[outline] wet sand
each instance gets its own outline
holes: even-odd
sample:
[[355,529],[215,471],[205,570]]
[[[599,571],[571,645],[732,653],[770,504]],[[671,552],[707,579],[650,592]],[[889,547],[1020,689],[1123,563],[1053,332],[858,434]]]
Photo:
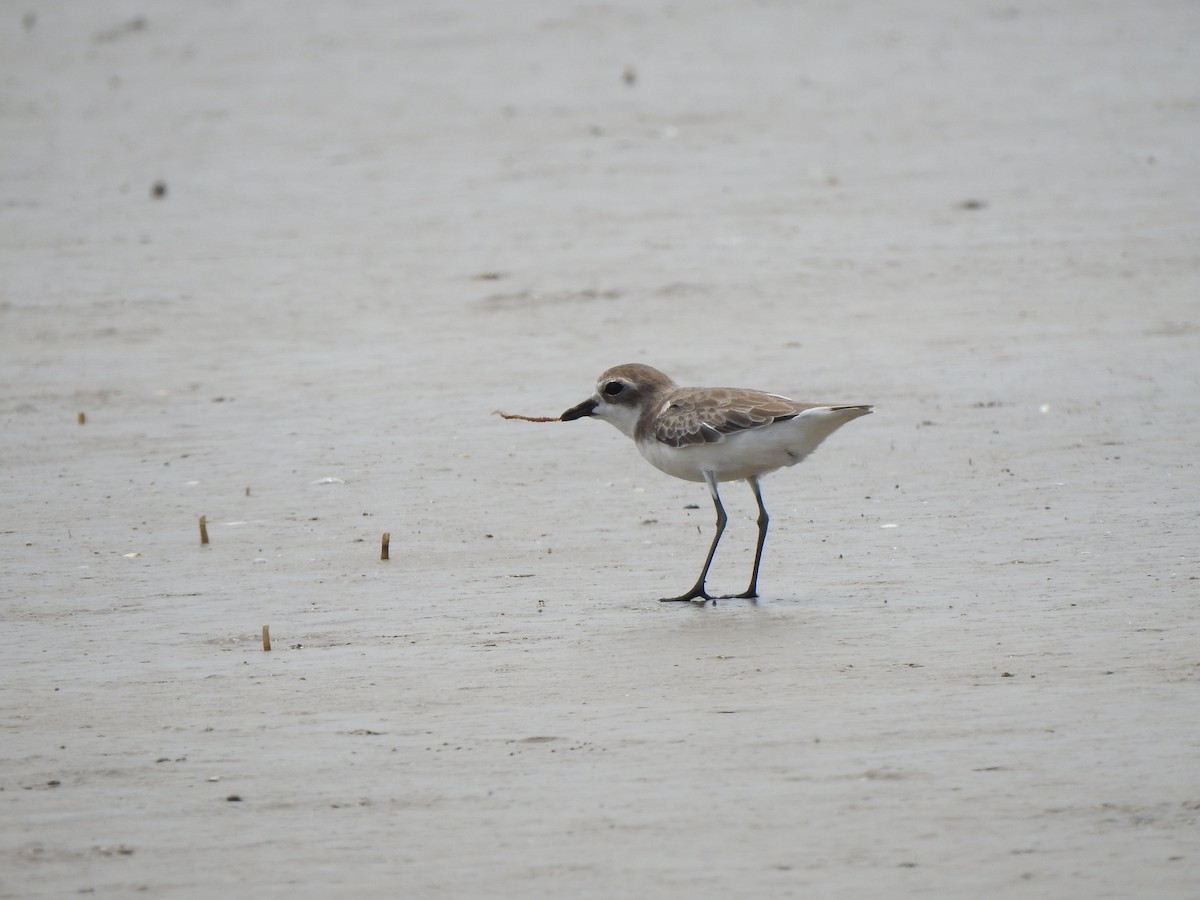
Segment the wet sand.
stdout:
[[[1200,571],[1197,566],[1200,321],[1198,18],[1192,3],[1063,3],[1044,9],[924,0],[906,10],[840,4],[339,5],[50,3],[8,8],[1,31],[0,410],[5,510],[0,536],[0,896],[509,897],[1189,897],[1200,882]],[[607,424],[502,421],[493,410],[551,416],[584,399],[605,367],[650,362],[684,383],[759,387],[803,400],[876,404],[802,464],[763,481],[772,520],[757,603],[658,604],[692,584],[712,532],[705,488],[658,474]],[[711,575],[715,590],[741,590],[754,555],[754,498],[736,483],[723,489],[731,520]]]

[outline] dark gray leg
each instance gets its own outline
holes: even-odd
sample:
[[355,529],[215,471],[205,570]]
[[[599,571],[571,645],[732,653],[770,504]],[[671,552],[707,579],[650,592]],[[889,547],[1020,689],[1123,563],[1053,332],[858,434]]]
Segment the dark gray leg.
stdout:
[[705,472],[705,480],[709,488],[714,504],[716,512],[716,530],[702,570],[696,583],[688,592],[678,597],[662,598],[661,602],[691,601],[697,599],[707,600],[712,599],[705,589],[705,581],[718,544],[727,522],[727,516],[719,497],[715,476],[709,472]]
[[748,588],[740,594],[730,595],[730,598],[738,598],[751,599],[757,597],[757,580],[769,522],[769,517],[764,505],[758,480],[756,476],[751,476],[747,481],[754,493],[759,511],[757,522],[758,528],[758,537],[756,551],[750,583]]

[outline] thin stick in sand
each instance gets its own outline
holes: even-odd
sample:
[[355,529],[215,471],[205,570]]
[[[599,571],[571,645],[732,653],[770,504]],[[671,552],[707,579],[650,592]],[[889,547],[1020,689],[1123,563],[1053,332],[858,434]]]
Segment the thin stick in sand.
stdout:
[[81,411],[77,413],[77,421],[79,425],[84,425],[86,422],[86,416],[85,412]]
[[380,560],[388,560],[389,558],[390,532],[385,532],[382,534],[381,547],[381,551]]
[[200,542],[203,546],[209,544],[209,540],[206,523],[206,516],[202,514],[199,518]]
[[547,417],[533,417],[517,414],[510,414],[498,410],[493,413],[507,420],[518,420],[537,423],[554,422],[561,421],[561,416]]
[[269,625],[264,625],[262,628],[262,648],[264,652],[269,652],[271,648],[269,629]]

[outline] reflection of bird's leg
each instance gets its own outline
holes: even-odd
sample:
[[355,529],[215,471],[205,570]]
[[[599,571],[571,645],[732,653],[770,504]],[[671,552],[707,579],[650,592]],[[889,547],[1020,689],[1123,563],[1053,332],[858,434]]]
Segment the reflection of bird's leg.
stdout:
[[700,598],[707,600],[712,598],[705,590],[705,581],[718,544],[727,522],[727,516],[720,499],[715,476],[711,471],[704,471],[704,477],[711,493],[717,515],[715,533],[702,570],[696,583],[688,592],[681,596],[669,598],[662,598],[662,602],[688,601]]
[[758,530],[757,544],[750,583],[748,588],[740,594],[730,595],[730,598],[738,598],[751,599],[757,597],[757,580],[769,522],[769,517],[764,505],[757,476],[752,476],[746,479],[754,494],[758,505],[759,515],[757,520]]

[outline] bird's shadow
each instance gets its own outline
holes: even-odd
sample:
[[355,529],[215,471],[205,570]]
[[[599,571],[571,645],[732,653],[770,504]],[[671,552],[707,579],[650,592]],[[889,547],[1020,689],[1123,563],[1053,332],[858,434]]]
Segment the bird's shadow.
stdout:
[[730,595],[679,602],[661,602],[660,605],[665,608],[674,607],[688,609],[706,609],[710,610],[743,608],[754,609],[798,609],[825,605],[825,601],[814,597],[790,596],[762,596],[748,598],[735,595]]

